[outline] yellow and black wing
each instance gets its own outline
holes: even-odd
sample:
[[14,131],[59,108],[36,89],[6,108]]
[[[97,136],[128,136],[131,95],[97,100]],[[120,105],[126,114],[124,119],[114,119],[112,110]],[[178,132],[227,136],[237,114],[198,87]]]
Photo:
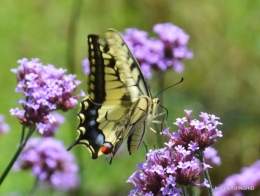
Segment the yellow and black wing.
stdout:
[[151,94],[139,65],[119,33],[112,29],[107,29],[105,38],[97,35],[88,35],[88,41],[89,51],[90,71],[88,85],[88,96],[83,99],[80,105],[80,109],[78,113],[79,124],[77,130],[79,134],[76,140],[69,149],[78,144],[82,144],[86,146],[91,153],[93,160],[103,154],[111,154],[111,161],[125,138],[128,138],[127,144],[129,153],[131,154],[137,151],[143,140],[144,135],[154,117],[156,109],[158,103],[158,99],[152,99]]

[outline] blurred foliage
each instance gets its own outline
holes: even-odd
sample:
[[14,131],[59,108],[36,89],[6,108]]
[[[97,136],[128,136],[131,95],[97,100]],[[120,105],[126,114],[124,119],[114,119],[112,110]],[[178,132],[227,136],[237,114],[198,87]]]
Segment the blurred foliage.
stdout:
[[[101,0],[91,1],[40,1],[26,0],[14,1],[2,0],[0,8],[0,51],[1,75],[0,80],[1,92],[0,113],[5,115],[7,120],[11,127],[11,132],[0,137],[0,146],[1,152],[0,169],[1,173],[13,155],[20,138],[21,127],[16,119],[9,114],[9,109],[18,107],[17,101],[21,96],[13,92],[16,85],[16,78],[9,70],[17,66],[17,59],[39,57],[43,63],[50,63],[58,67],[63,67],[75,72],[80,80],[85,81],[85,77],[82,72],[80,63],[87,55],[87,47],[86,36],[91,33],[104,35],[106,28],[113,28],[123,32],[125,28],[134,27],[147,31],[152,35],[152,25],[159,23],[170,22],[184,29],[190,36],[189,48],[194,51],[194,58],[185,62],[185,70],[181,75],[170,71],[164,74],[165,87],[174,84],[184,77],[184,82],[163,92],[163,104],[169,111],[168,124],[172,127],[172,131],[177,129],[171,125],[175,118],[185,116],[183,109],[192,109],[194,117],[202,111],[215,114],[220,117],[223,124],[222,129],[224,137],[220,139],[214,147],[218,150],[223,164],[210,170],[213,185],[215,186],[222,182],[226,176],[239,171],[241,167],[250,165],[260,157],[260,136],[259,131],[260,119],[260,89],[258,85],[260,81],[260,38],[259,34],[260,30],[259,20],[260,16],[260,1],[225,0],[213,1],[200,0],[196,1],[180,0],[142,0],[138,1],[124,0],[105,1]],[[124,183],[135,170],[136,163],[144,160],[145,148],[141,148],[136,154],[129,156],[127,152],[119,153],[114,160],[113,164],[109,165],[103,158],[93,161],[85,148],[77,147],[71,151],[76,154],[81,167],[82,180],[80,194],[95,196],[126,195],[133,186],[129,183]],[[28,172],[19,173],[11,172],[7,177],[0,190],[0,195],[24,195],[28,193],[33,185],[34,180]],[[65,115],[67,120],[56,137],[62,140],[68,147],[77,135],[76,128],[77,122],[76,110]],[[159,76],[156,72],[151,83],[154,96],[161,89],[156,88],[159,80]],[[146,137],[149,148],[153,148],[154,138],[153,132],[149,132]],[[71,27],[72,14],[75,9],[79,17]],[[75,45],[69,49],[69,40],[73,42],[75,38]],[[75,54],[74,59],[68,60],[68,54]],[[47,195],[42,193],[40,188],[35,195]],[[75,37],[69,37],[69,32],[75,32]],[[50,192],[49,195],[61,195],[57,192]],[[85,82],[80,87],[86,91]]]

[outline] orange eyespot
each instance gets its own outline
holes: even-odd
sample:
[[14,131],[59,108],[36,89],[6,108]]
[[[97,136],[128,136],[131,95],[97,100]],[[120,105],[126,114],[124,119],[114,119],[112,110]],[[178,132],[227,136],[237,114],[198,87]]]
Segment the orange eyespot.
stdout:
[[111,145],[105,144],[103,145],[102,145],[100,149],[102,153],[107,154],[111,153],[113,148]]

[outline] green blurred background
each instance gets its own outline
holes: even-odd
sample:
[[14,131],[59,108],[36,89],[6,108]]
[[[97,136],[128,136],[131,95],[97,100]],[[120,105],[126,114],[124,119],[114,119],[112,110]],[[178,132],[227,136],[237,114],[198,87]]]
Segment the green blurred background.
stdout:
[[[137,1],[125,0],[106,1],[102,0],[82,1],[50,1],[25,0],[15,1],[1,0],[0,7],[0,59],[1,69],[0,84],[1,90],[0,113],[5,115],[12,129],[9,133],[0,136],[0,173],[4,169],[14,153],[20,138],[21,127],[15,117],[10,116],[9,109],[18,107],[17,100],[22,97],[13,91],[16,86],[16,79],[9,69],[17,67],[17,59],[39,57],[44,64],[50,63],[58,67],[69,68],[69,73],[76,72],[79,80],[86,81],[80,63],[87,55],[87,49],[86,36],[91,33],[104,35],[106,28],[114,28],[122,32],[125,28],[134,27],[147,31],[152,35],[152,25],[159,23],[170,22],[185,30],[190,36],[189,48],[194,51],[194,58],[185,62],[185,71],[181,74],[177,74],[173,71],[168,71],[165,75],[165,87],[175,83],[184,77],[184,82],[164,92],[163,104],[169,111],[168,123],[174,132],[178,129],[171,124],[178,117],[185,116],[183,109],[193,109],[193,118],[198,118],[198,114],[202,111],[215,114],[221,118],[223,135],[214,146],[218,151],[222,161],[222,165],[209,170],[214,187],[219,184],[229,175],[240,171],[241,167],[250,165],[260,157],[260,136],[259,132],[260,118],[260,21],[260,1],[226,0],[213,1],[203,0],[192,1],[184,0],[141,0]],[[144,146],[134,155],[129,156],[127,152],[120,152],[111,165],[102,157],[96,160],[92,160],[89,153],[82,147],[77,147],[71,151],[77,154],[77,158],[83,168],[79,171],[82,175],[81,195],[99,196],[126,195],[133,188],[131,184],[125,182],[135,170],[136,163],[144,161],[145,151]],[[7,177],[0,189],[0,195],[12,195],[16,193],[26,196],[35,181],[29,172],[11,173]],[[56,138],[61,139],[67,147],[77,136],[76,128],[77,124],[76,109],[65,114],[67,118]],[[152,132],[148,132],[146,139],[148,146],[152,149],[154,141]],[[152,83],[152,91],[154,95],[159,91],[155,86],[159,79],[155,73]],[[73,12],[77,14],[78,20],[72,20]],[[86,85],[84,81],[79,88],[86,90]],[[47,195],[64,195],[55,191]],[[39,191],[36,195],[45,195],[48,193]],[[75,58],[69,58],[69,54],[75,54]],[[73,42],[75,38],[75,45],[68,44]]]

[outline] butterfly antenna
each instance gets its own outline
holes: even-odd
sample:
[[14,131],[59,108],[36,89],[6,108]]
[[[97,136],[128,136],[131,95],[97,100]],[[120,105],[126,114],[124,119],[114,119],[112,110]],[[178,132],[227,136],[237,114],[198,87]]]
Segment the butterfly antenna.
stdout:
[[184,80],[183,76],[180,81],[172,85],[167,87],[164,89],[160,91],[158,92],[160,93],[156,93],[158,94],[154,97],[158,97],[158,95],[162,93],[164,91],[170,88],[183,82]]

